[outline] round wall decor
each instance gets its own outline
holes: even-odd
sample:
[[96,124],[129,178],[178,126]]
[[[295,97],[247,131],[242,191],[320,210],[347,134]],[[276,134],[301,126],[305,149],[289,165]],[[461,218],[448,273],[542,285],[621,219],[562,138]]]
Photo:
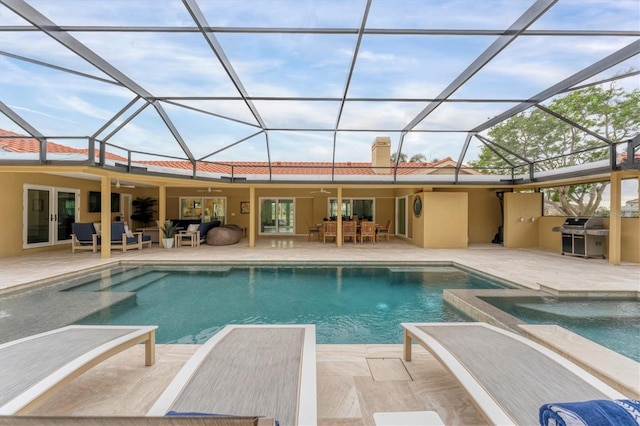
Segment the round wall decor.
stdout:
[[414,199],[413,206],[413,210],[414,214],[416,217],[420,217],[422,212],[422,200],[420,196],[416,196]]

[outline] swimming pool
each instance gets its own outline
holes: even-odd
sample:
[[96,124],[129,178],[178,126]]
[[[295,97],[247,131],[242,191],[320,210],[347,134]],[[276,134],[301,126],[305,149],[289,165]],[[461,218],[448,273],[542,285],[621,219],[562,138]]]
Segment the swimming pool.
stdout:
[[499,297],[493,298],[481,298],[496,307],[530,324],[556,324],[574,332],[630,358],[640,362],[640,301],[633,299],[614,299],[596,300],[585,298],[559,298],[551,297],[503,298]]
[[463,314],[443,303],[442,292],[445,288],[468,289],[493,289],[506,287],[482,276],[451,266],[399,267],[390,266],[368,267],[334,266],[319,267],[289,266],[144,266],[113,269],[66,291],[117,292],[135,292],[135,296],[82,319],[78,324],[153,324],[159,326],[156,338],[159,343],[203,343],[227,324],[292,323],[312,323],[316,325],[317,343],[402,343],[401,322],[451,322],[470,321]]

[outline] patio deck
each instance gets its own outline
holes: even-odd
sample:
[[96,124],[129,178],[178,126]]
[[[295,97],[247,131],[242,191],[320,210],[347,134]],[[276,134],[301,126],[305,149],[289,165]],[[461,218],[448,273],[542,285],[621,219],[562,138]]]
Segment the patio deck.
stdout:
[[[498,245],[473,246],[468,249],[421,249],[398,238],[376,244],[336,246],[315,241],[308,242],[306,236],[259,239],[255,248],[249,249],[246,238],[234,246],[162,249],[156,247],[124,253],[113,251],[111,259],[102,260],[99,253],[85,252],[71,255],[71,249],[0,259],[0,295],[21,287],[43,282],[55,276],[124,260],[147,261],[279,262],[376,263],[403,262],[410,263],[436,261],[456,263],[535,290],[543,288],[555,293],[616,294],[640,293],[640,267],[636,264],[611,265],[605,260],[563,256],[559,253],[534,249],[506,249]],[[393,411],[436,410],[447,424],[480,424],[485,422],[455,379],[423,349],[416,346],[413,363],[402,362],[402,345],[317,345],[318,405],[319,425],[373,425],[373,411]],[[33,414],[77,415],[143,415],[197,347],[193,345],[157,345],[157,363],[151,367],[137,366],[127,360],[132,357],[139,357],[143,348],[134,347],[96,367],[72,382],[56,396],[37,408]],[[581,342],[566,342],[565,351],[588,357]],[[621,368],[605,357],[599,356],[600,363],[615,374]],[[10,319],[0,316],[1,327],[12,327]]]

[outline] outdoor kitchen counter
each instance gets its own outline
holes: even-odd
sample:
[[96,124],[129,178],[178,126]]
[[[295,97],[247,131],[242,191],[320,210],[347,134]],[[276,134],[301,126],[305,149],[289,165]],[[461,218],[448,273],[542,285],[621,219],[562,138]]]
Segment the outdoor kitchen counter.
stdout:
[[554,232],[560,232],[569,233],[577,235],[594,235],[605,236],[609,235],[609,229],[579,229],[571,228],[557,227],[553,227],[552,230]]

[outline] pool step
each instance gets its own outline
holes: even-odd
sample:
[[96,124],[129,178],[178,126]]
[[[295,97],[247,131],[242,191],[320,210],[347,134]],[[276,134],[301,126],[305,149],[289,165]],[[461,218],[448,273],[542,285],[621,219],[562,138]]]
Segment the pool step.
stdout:
[[135,292],[169,275],[169,273],[163,272],[149,272],[142,275],[135,277],[135,279],[131,279],[117,284],[110,287],[102,290],[102,291],[107,290],[115,292]]
[[[100,291],[113,290],[120,285],[127,283],[131,280],[136,280],[140,277],[149,274],[148,270],[141,268],[136,268],[132,269],[126,269],[115,273],[107,271],[90,276],[91,280],[80,283],[66,290],[69,291],[97,292]],[[133,291],[131,290],[116,290],[119,291]],[[152,274],[156,274],[156,272],[152,272]]]

